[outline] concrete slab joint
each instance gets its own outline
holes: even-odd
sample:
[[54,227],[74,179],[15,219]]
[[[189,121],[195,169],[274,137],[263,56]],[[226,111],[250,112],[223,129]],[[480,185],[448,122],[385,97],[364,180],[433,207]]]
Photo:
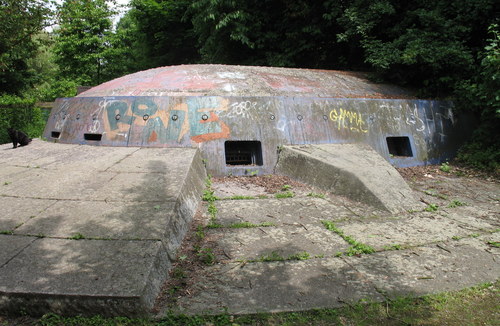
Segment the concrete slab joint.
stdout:
[[382,157],[367,145],[359,144],[322,144],[315,145],[283,146],[280,152],[280,157],[275,169],[276,173],[285,175],[327,191],[353,199],[393,213],[397,213],[422,208],[421,203],[414,199],[410,188],[396,170]]

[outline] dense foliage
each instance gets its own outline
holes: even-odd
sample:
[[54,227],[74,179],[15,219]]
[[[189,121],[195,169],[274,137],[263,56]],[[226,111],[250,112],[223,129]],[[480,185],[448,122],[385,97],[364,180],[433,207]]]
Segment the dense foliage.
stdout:
[[[453,98],[460,109],[475,113],[481,121],[481,126],[476,133],[474,142],[466,146],[460,157],[479,166],[497,165],[499,154],[499,53],[498,0],[470,0],[466,1],[436,0],[399,1],[395,0],[173,0],[130,0],[130,9],[113,28],[112,19],[116,9],[114,0],[65,0],[57,8],[57,26],[50,38],[37,36],[50,16],[44,0],[0,0],[0,93],[20,94],[28,86],[35,83],[35,95],[46,100],[74,93],[76,84],[94,85],[131,72],[159,66],[190,63],[213,63],[355,70],[369,71],[374,79],[387,81],[416,89],[424,97]],[[43,86],[39,75],[48,76]]]
[[28,63],[29,60],[37,50],[39,43],[35,37],[43,28],[47,24],[47,20],[50,15],[50,11],[45,0],[0,0],[0,94],[5,93],[18,94],[22,91],[31,86],[40,78],[30,67]]

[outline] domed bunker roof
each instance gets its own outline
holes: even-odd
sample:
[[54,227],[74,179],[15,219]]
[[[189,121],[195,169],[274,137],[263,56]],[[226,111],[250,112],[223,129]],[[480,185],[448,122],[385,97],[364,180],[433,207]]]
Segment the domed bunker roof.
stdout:
[[393,85],[377,84],[370,82],[363,73],[357,72],[299,69],[268,67],[216,65],[183,65],[157,68],[131,74],[102,84],[82,93],[77,97],[130,96],[292,96],[315,97],[350,98],[407,98],[411,96],[409,92]]
[[303,69],[214,65],[182,65],[152,69],[132,74],[96,86],[75,97],[57,99],[46,126],[44,137],[55,142],[113,146],[166,147],[198,147],[206,161],[207,171],[213,175],[256,173],[272,173],[278,159],[278,148],[283,145],[338,143],[366,143],[395,166],[408,166],[441,162],[452,156],[462,138],[467,136],[468,127],[457,120],[452,111],[452,103],[447,101],[417,100],[407,91],[395,86],[371,83],[362,73]]

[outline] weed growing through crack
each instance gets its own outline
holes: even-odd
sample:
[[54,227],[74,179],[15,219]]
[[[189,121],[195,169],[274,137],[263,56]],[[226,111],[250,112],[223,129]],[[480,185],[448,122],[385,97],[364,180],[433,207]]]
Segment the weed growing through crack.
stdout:
[[353,238],[344,234],[344,233],[341,229],[337,228],[333,222],[325,220],[321,220],[322,224],[329,230],[337,234],[344,239],[347,243],[351,245],[344,254],[348,256],[363,254],[370,254],[375,252],[374,248],[368,245],[361,243],[357,241]]
[[239,223],[234,223],[226,226],[221,224],[215,223],[211,223],[206,227],[209,228],[213,228],[211,229],[218,228],[234,228],[232,229],[246,228],[268,227],[276,226],[276,224],[272,222],[264,222],[259,224],[255,224],[250,222],[237,222]]
[[216,219],[216,217],[218,210],[214,203],[212,202],[210,202],[207,209],[208,213],[210,217],[210,223],[215,223]]
[[197,228],[197,232],[196,230],[195,234],[198,240],[202,240],[206,237],[205,236],[204,230],[202,225],[198,225]]
[[424,193],[430,196],[436,197],[441,199],[446,200],[448,199],[448,196],[441,194],[435,190],[433,189],[429,189],[431,190],[425,190]]
[[500,248],[500,242],[492,241],[488,241],[485,243],[491,246],[491,247]]
[[394,244],[392,245],[388,245],[384,246],[384,250],[402,250],[403,248],[403,246],[398,244]]
[[215,264],[216,258],[214,253],[213,252],[212,248],[201,248],[197,254],[202,262],[207,265],[211,265]]
[[202,199],[208,202],[208,204],[207,211],[210,217],[210,224],[215,224],[216,218],[218,217],[216,217],[218,210],[214,203],[215,201],[219,199],[214,195],[214,191],[211,186],[212,186],[212,184],[211,175],[208,175],[205,182],[206,186]]
[[265,222],[258,224],[256,224],[248,222],[242,222],[238,223],[235,223],[228,226],[230,228],[248,228],[265,227],[269,227],[276,226],[276,224],[272,222]]
[[177,279],[181,279],[186,278],[186,274],[184,270],[182,268],[178,267],[177,267],[173,269],[172,273],[172,277]]
[[253,196],[236,195],[234,195],[234,196],[226,198],[223,199],[234,200],[246,200],[255,199],[255,197]]
[[428,205],[424,210],[424,211],[431,212],[437,211],[439,206],[436,204],[428,204]]
[[272,262],[281,261],[302,260],[306,260],[311,259],[311,255],[305,251],[293,254],[286,257],[285,257],[281,255],[277,252],[275,251],[270,252],[272,253],[265,254],[254,260],[245,260],[245,262]]
[[14,232],[10,230],[0,230],[0,235],[12,235]]
[[71,237],[68,239],[74,240],[78,240],[85,239],[85,236],[84,235],[80,233],[77,233],[75,234]]
[[463,202],[462,202],[459,200],[454,200],[446,207],[450,208],[454,208],[463,206],[467,206],[467,203]]
[[305,252],[300,252],[289,256],[288,259],[289,260],[307,260],[311,258],[310,254],[304,251]]
[[325,198],[325,194],[311,192],[307,194],[308,197],[319,198],[325,199],[323,198]]

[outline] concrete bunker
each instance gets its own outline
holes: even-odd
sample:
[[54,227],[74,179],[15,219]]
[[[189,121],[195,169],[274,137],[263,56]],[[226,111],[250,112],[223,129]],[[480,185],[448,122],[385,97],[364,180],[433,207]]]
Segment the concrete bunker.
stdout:
[[453,112],[453,102],[415,99],[408,91],[393,86],[370,83],[361,73],[300,69],[212,65],[187,65],[157,68],[125,76],[94,87],[73,98],[57,99],[43,136],[56,142],[111,146],[166,147],[198,147],[206,161],[207,171],[213,175],[243,175],[249,172],[261,174],[272,173],[278,160],[278,147],[285,145],[359,143],[368,145],[394,166],[401,167],[438,163],[451,158],[472,129]]

